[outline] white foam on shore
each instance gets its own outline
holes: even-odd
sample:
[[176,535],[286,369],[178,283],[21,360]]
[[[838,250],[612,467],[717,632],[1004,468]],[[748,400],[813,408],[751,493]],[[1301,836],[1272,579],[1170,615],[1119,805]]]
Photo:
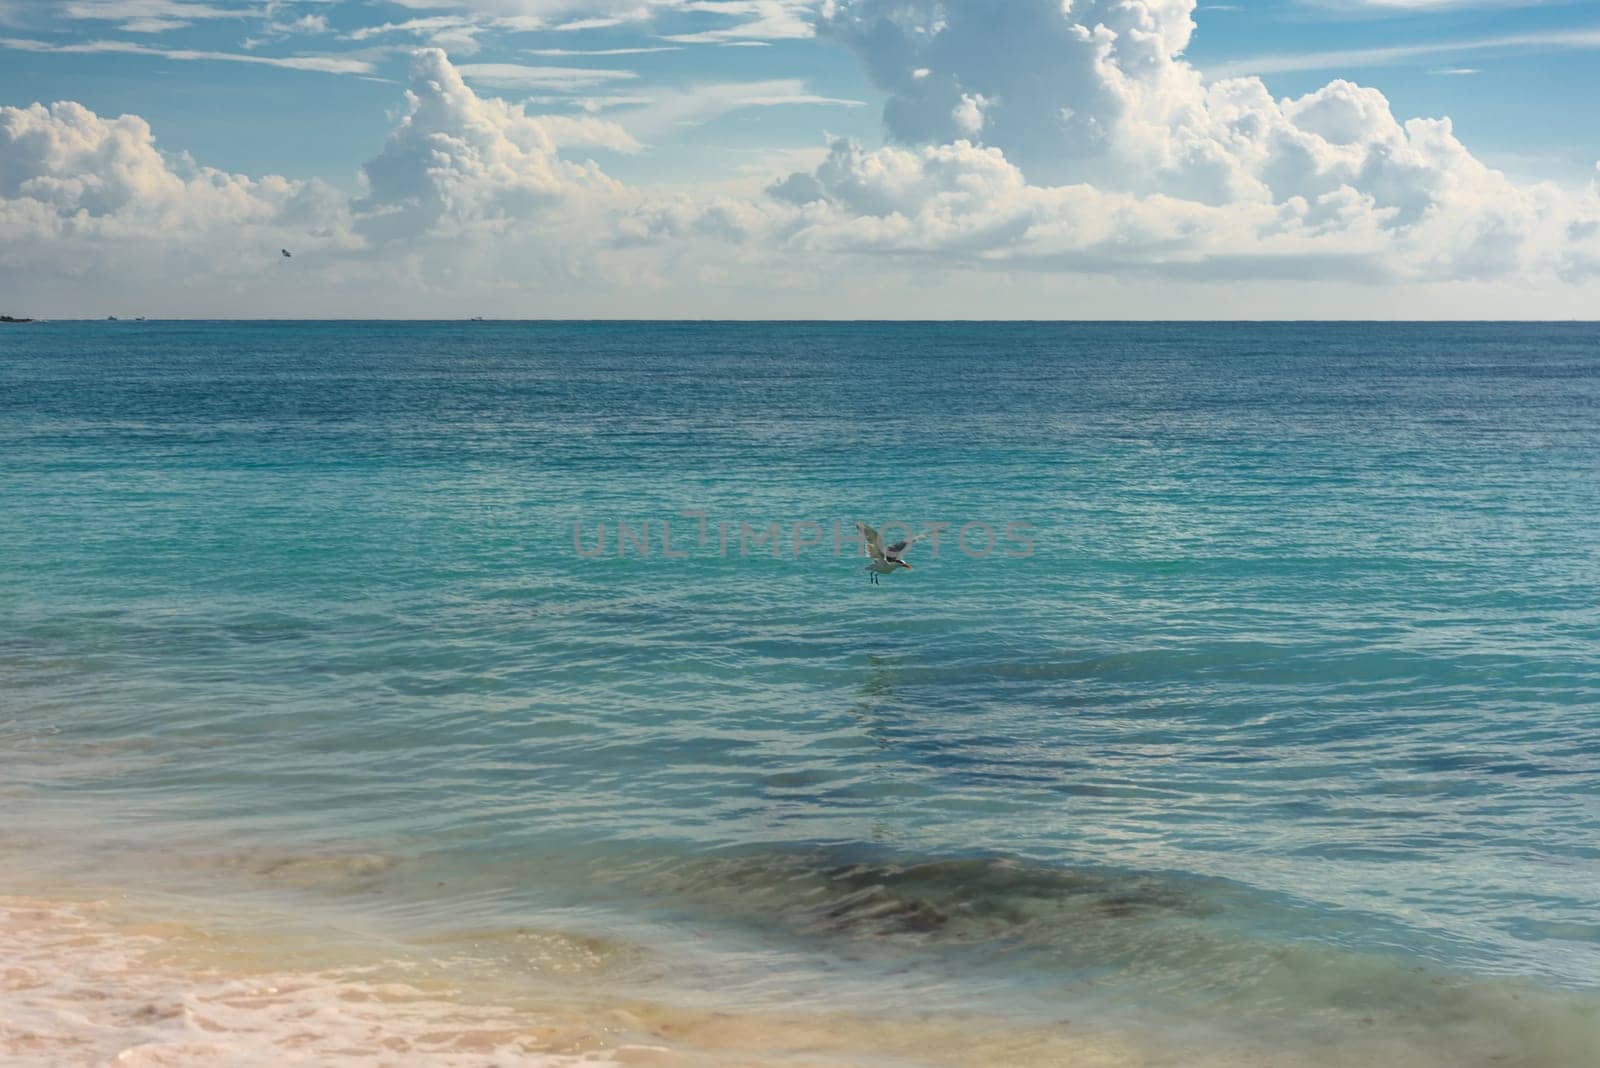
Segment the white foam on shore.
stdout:
[[[258,947],[192,950],[198,929],[127,911],[122,905],[0,895],[0,1065],[243,1068],[270,1065],[376,1068],[380,1066],[574,1068],[614,1065],[634,1068],[858,1068],[916,1065],[992,1068],[1071,1063],[1079,1068],[1128,1068],[1149,1063],[1118,1042],[1009,1025],[1001,1029],[940,1015],[897,1019],[802,1013],[739,1013],[638,1003],[543,1010],[488,1004],[450,992],[392,980],[403,968],[360,966],[320,972],[259,971],[250,963]],[[210,966],[217,959],[244,966]]]
[[571,1025],[536,1022],[509,1008],[469,1004],[407,985],[333,973],[230,975],[220,971],[186,969],[154,959],[162,939],[119,929],[99,916],[100,906],[0,897],[0,1059],[9,1064],[155,1066],[186,1065],[238,1066],[262,1064],[476,1066],[515,1064],[551,1068],[614,1063],[617,1046]]
[[[207,914],[197,900],[133,898],[101,888],[104,899],[86,900],[77,889],[51,885],[0,893],[0,1066],[112,1065],[223,1068],[281,1064],[343,1068],[478,1066],[677,1068],[893,1068],[921,1065],[948,1068],[1354,1068],[1401,1064],[1427,1068],[1494,1068],[1507,1063],[1541,1067],[1582,1063],[1594,1020],[1588,1002],[1560,1000],[1508,1015],[1500,998],[1521,1006],[1516,989],[1469,990],[1473,1022],[1457,1006],[1442,1020],[1407,1003],[1396,988],[1397,1020],[1349,1020],[1313,1006],[1281,1005],[1285,1014],[1311,1014],[1310,1027],[1290,1048],[1195,1030],[1153,1032],[1088,1018],[1028,1021],[908,1007],[896,1014],[716,1007],[686,990],[669,1004],[627,992],[607,963],[620,951],[582,936],[530,929],[462,933],[470,954],[451,941],[410,946],[340,935],[338,929],[295,927],[269,915]],[[538,984],[504,984],[506,961]]]

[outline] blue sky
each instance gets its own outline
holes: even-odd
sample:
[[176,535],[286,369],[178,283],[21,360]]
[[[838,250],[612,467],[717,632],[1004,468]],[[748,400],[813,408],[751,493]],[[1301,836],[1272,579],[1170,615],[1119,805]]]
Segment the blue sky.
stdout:
[[[0,280],[43,315],[134,304],[161,314],[278,314],[307,304],[331,314],[863,314],[878,300],[885,315],[1191,314],[1580,315],[1593,307],[1600,261],[1595,183],[1600,152],[1600,4],[1329,0],[1299,3],[1075,0],[350,0],[0,0],[0,269]],[[295,275],[250,276],[222,246],[282,244],[305,249]],[[126,277],[137,246],[171,267],[164,279]]]

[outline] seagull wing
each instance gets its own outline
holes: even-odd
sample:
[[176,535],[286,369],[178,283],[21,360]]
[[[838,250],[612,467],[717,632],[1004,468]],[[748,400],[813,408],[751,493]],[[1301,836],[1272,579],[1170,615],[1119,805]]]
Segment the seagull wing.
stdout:
[[858,521],[856,525],[865,540],[868,552],[874,560],[881,561],[885,560],[885,552],[879,531]]
[[916,543],[930,536],[934,532],[930,529],[908,539],[897,542],[885,548],[885,555],[891,560],[897,560]]

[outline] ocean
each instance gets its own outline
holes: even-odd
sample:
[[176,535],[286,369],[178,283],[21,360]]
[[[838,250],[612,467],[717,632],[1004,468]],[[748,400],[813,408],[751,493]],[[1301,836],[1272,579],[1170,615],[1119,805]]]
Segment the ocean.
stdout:
[[[258,1063],[300,1048],[310,1063],[569,1063],[1595,1065],[1600,1039],[1600,326],[1592,324],[367,323],[119,322],[0,327],[0,882],[17,980],[0,991],[0,1060],[64,1064],[135,1051],[157,1063]],[[853,531],[855,521],[923,538],[875,585]],[[98,975],[110,1017],[82,1015],[85,975]]]

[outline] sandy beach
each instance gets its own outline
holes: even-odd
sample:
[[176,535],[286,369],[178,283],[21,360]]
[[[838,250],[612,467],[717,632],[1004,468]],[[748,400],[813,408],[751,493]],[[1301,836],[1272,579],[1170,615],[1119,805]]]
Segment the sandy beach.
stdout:
[[552,1024],[541,1026],[510,1010],[455,1001],[447,991],[425,990],[369,968],[329,973],[262,972],[236,961],[232,967],[176,959],[178,943],[201,937],[172,923],[136,922],[104,903],[0,897],[0,1001],[0,1055],[7,1063],[46,1065],[246,1065],[262,1063],[480,1065],[512,1063],[555,1066],[615,1062],[616,1036]]
[[[0,1063],[35,1066],[214,1066],[293,1065],[575,1068],[582,1066],[801,1068],[1071,1066],[1086,1068],[1373,1066],[1398,1063],[1451,1067],[1580,1064],[1583,1011],[1546,1016],[1527,1058],[1509,1058],[1489,1046],[1444,1048],[1404,1029],[1348,1034],[1334,1049],[1222,1043],[1202,1033],[1152,1037],[1098,1029],[1090,1020],[1028,1025],[984,1016],[909,1012],[889,1017],[827,1012],[729,1011],[608,994],[597,982],[603,956],[580,937],[522,931],[516,936],[547,972],[568,977],[539,995],[514,996],[473,982],[471,963],[442,953],[429,959],[399,946],[330,941],[330,932],[279,926],[272,934],[206,924],[181,901],[119,897],[0,895]],[[1548,1029],[1571,1025],[1565,1036]]]
[[[695,1065],[785,1066],[1074,1064],[1094,1068],[1150,1063],[1107,1040],[1024,1029],[994,1029],[977,1021],[916,1019],[885,1021],[837,1015],[788,1016],[701,1011],[635,1002],[545,1011],[526,1004],[490,1004],[396,959],[309,972],[266,968],[267,957],[294,955],[295,945],[234,937],[109,901],[0,897],[0,1062],[21,1065],[243,1066],[265,1064],[475,1066],[524,1065],[533,1068],[616,1065],[686,1068]],[[557,947],[580,959],[584,950],[575,944]]]

